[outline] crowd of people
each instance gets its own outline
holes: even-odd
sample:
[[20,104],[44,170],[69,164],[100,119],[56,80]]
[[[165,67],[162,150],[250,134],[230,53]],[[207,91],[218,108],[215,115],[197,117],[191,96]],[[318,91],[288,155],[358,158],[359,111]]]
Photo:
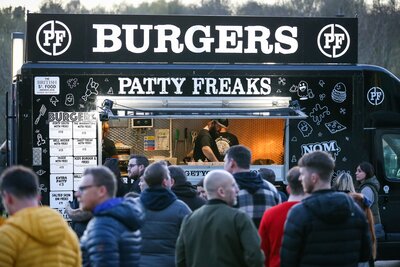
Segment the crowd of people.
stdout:
[[336,161],[327,152],[317,151],[303,155],[298,162],[287,174],[287,200],[265,176],[272,174],[265,170],[255,171],[250,170],[251,151],[243,145],[233,145],[224,153],[224,168],[210,171],[197,187],[189,182],[182,168],[159,161],[149,164],[149,160],[143,155],[131,155],[128,164],[128,183],[122,182],[119,171],[112,159],[102,166],[86,168],[75,196],[76,200],[66,210],[72,221],[70,226],[57,211],[39,204],[40,194],[38,177],[32,170],[21,166],[8,167],[0,177],[0,192],[4,206],[9,216],[0,227],[0,261],[2,266],[179,266],[271,266],[373,266],[376,255],[376,240],[380,238],[378,233],[381,226],[377,197],[379,184],[371,164],[363,162],[356,169],[356,180],[361,183],[359,187],[354,186],[352,177],[347,173],[342,174],[332,181]]

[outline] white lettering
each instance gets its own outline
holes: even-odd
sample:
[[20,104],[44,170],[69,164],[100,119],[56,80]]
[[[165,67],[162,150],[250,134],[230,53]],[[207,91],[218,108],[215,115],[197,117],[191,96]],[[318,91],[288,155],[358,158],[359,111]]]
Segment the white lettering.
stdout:
[[[110,24],[93,24],[93,28],[96,30],[97,34],[97,40],[96,47],[93,47],[93,52],[115,52],[121,49],[122,45],[122,43],[119,37],[121,34],[121,28],[116,25]],[[110,46],[106,47],[106,42],[111,42]],[[106,31],[111,31],[111,34],[106,35]]]

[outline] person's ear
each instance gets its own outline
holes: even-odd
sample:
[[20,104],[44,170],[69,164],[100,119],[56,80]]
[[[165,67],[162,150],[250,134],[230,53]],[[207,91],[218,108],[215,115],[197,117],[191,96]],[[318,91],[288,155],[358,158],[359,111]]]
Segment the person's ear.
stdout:
[[223,187],[218,187],[217,192],[219,196],[224,197],[225,195],[225,191]]
[[172,177],[171,179],[171,187],[174,186],[175,182],[175,181]]
[[291,192],[291,189],[289,185],[287,185],[286,187],[286,191],[290,196]]
[[13,195],[7,192],[3,192],[3,199],[4,205],[11,205],[15,202],[14,199]]
[[108,195],[108,193],[106,187],[103,185],[102,185],[98,187],[98,191],[100,195],[101,196]]

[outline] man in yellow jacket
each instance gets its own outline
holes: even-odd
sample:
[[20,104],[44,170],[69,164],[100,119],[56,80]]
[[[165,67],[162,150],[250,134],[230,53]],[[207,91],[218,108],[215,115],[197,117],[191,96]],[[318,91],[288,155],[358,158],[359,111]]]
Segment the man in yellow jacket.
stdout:
[[60,214],[56,211],[48,207],[42,207],[38,205],[40,197],[38,177],[32,170],[21,166],[16,166],[6,169],[0,178],[0,191],[3,203],[8,214],[11,215],[0,227],[0,264],[2,267],[9,266],[20,267],[24,266],[35,267],[58,267],[81,266],[81,254],[78,240],[75,234],[69,227]]

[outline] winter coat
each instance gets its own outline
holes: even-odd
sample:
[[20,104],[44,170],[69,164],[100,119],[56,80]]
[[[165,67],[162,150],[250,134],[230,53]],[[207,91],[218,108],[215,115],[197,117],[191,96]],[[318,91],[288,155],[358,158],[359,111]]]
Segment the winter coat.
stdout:
[[20,210],[9,218],[4,223],[0,228],[0,266],[5,267],[9,266],[18,267],[47,267],[49,266],[54,267],[81,266],[81,254],[79,246],[79,242],[75,234],[58,212],[48,207],[33,207]]
[[374,176],[370,178],[363,181],[360,186],[360,191],[362,194],[363,189],[367,187],[369,187],[372,191],[374,196],[374,200],[370,208],[372,212],[375,224],[380,224],[381,222],[379,210],[378,199],[378,194],[380,187],[380,185],[378,179]]
[[89,223],[86,230],[81,238],[81,245],[83,262],[83,266],[119,266],[134,267],[139,265],[141,242],[141,237],[139,229],[143,222],[143,215],[139,205],[136,204],[133,199],[129,198],[123,199],[113,198],[97,206],[93,213],[94,216]]
[[263,266],[264,257],[260,247],[260,238],[255,227],[250,218],[247,214],[229,206],[221,200],[213,199],[184,219],[179,237],[177,242],[176,255],[176,267],[194,266],[243,267],[259,267]]
[[137,201],[142,204],[145,215],[145,221],[143,226],[141,229],[143,241],[142,246],[140,264],[141,267],[153,267],[157,266],[170,267],[175,267],[175,246],[183,218],[187,215],[191,213],[191,211],[185,203],[177,199],[171,190],[160,187],[148,188],[143,191]]
[[371,243],[369,230],[365,215],[358,205],[347,194],[330,190],[320,190],[313,193],[299,204],[294,206],[289,212],[285,225],[282,246],[280,255],[281,259],[281,267],[312,266],[322,266],[339,267],[344,267],[357,266],[358,262],[364,262],[369,260],[371,256]]
[[186,182],[183,184],[179,184],[172,186],[172,190],[178,198],[179,199],[186,203],[192,211],[196,210],[202,206],[206,203],[206,200],[198,195],[197,192],[195,185],[194,187],[190,182]]

